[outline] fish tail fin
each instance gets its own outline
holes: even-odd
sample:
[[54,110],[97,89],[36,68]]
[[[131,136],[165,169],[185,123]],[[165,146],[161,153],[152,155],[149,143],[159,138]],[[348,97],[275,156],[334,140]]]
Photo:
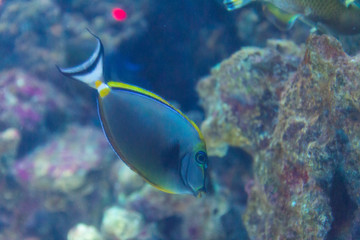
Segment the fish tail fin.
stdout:
[[255,1],[253,0],[223,0],[223,3],[227,9],[228,10],[230,11],[236,9],[240,8],[250,3],[251,2]]
[[97,44],[96,48],[90,57],[86,61],[79,65],[74,67],[68,68],[63,68],[56,66],[60,72],[65,76],[85,83],[94,88],[98,89],[98,83],[103,81],[103,63],[104,49],[100,38],[95,35],[88,29],[87,30],[97,39]]

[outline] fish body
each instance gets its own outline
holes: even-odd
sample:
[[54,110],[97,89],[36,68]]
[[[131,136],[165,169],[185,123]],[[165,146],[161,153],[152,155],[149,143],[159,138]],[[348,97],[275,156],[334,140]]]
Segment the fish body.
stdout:
[[[265,12],[270,12],[283,23],[282,14],[289,14],[293,17],[287,19],[287,25],[289,29],[297,18],[317,28],[321,31],[330,32],[337,34],[343,34],[347,35],[360,33],[360,0],[259,0],[265,5],[264,9],[270,7],[270,11],[266,10]],[[239,8],[253,1],[254,0],[223,0],[228,10]],[[277,8],[281,11],[273,11],[274,8]]]
[[200,195],[206,191],[205,186],[207,171],[207,158],[205,141],[198,127],[180,111],[159,96],[142,88],[119,82],[104,82],[102,73],[103,63],[103,47],[100,39],[95,36],[98,44],[94,53],[86,62],[76,67],[67,69],[59,68],[60,72],[69,77],[86,83],[98,91],[98,113],[105,134],[109,142],[116,153],[130,168],[141,176],[153,186],[167,193]]

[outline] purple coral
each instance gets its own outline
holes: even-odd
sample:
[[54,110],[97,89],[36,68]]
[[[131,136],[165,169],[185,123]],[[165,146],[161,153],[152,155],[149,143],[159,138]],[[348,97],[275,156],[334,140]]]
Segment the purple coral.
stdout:
[[68,192],[76,190],[85,184],[87,175],[89,172],[97,170],[107,165],[110,159],[114,157],[113,153],[102,132],[98,129],[88,127],[70,126],[64,134],[58,136],[44,146],[38,148],[32,153],[17,162],[15,168],[15,174],[18,180],[23,184],[35,190]]
[[48,83],[40,81],[38,78],[24,71],[12,69],[1,73],[0,80],[0,87],[2,90],[0,108],[0,124],[1,128],[14,127],[18,129],[22,129],[28,131],[35,131],[44,121],[48,112],[64,111],[65,106],[69,104],[66,97]]

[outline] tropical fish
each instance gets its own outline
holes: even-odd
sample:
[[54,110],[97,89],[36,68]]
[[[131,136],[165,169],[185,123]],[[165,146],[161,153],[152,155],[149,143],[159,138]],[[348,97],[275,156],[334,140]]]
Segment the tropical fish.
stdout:
[[[287,29],[291,28],[296,20],[299,19],[320,31],[328,33],[349,35],[360,33],[360,0],[258,0],[258,1],[263,3],[263,9],[265,14],[269,19],[272,22],[281,29]],[[223,2],[228,10],[233,10],[244,6],[257,0],[223,0]]]
[[103,130],[110,144],[117,155],[134,171],[156,188],[168,193],[181,194],[191,194],[198,196],[206,192],[206,184],[208,160],[204,138],[196,124],[167,101],[154,93],[138,87],[120,82],[104,82],[103,69],[104,49],[100,39],[94,35],[97,41],[97,46],[90,58],[78,66],[70,68],[58,68],[62,74],[73,79],[83,82],[96,89],[98,93],[97,101],[98,113]]

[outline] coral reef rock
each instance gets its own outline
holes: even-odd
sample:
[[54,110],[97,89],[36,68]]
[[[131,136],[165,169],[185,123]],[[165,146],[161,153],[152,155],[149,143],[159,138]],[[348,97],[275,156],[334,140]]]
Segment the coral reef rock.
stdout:
[[202,126],[202,131],[206,138],[209,155],[213,155],[224,156],[227,150],[227,145],[246,147],[251,151],[267,147],[271,136],[277,123],[277,113],[279,106],[280,95],[290,75],[295,72],[300,61],[301,50],[292,42],[282,41],[268,41],[268,48],[263,49],[252,47],[248,47],[236,53],[227,60],[213,69],[211,76],[200,81],[197,88],[203,105],[205,109],[207,117]]
[[95,227],[86,225],[84,224],[78,224],[68,232],[67,240],[103,240],[103,239],[100,234]]
[[13,69],[1,72],[0,79],[0,87],[2,90],[2,94],[0,94],[0,130],[10,127],[25,131],[39,131],[43,125],[44,121],[52,114],[56,116],[61,116],[61,113],[65,114],[64,111],[69,106],[69,102],[64,95],[59,92],[56,88],[52,87],[49,83],[40,81],[37,77],[24,71],[17,69]]
[[254,181],[248,189],[249,195],[247,208],[243,217],[245,225],[251,239],[359,239],[359,211],[355,211],[360,203],[360,148],[359,143],[360,129],[360,55],[351,57],[344,53],[340,43],[334,37],[311,35],[308,40],[302,60],[299,64],[299,57],[302,52],[298,47],[288,42],[271,42],[266,49],[247,48],[240,51],[214,69],[211,76],[202,80],[198,85],[198,90],[207,115],[202,127],[212,155],[224,155],[228,144],[233,146],[242,147],[252,155],[254,162]]
[[142,190],[131,195],[128,199],[127,206],[132,209],[142,214],[147,223],[156,223],[157,234],[161,236],[160,239],[201,239],[214,240],[225,239],[225,230],[221,223],[221,219],[229,210],[229,203],[224,195],[208,195],[200,199],[190,195],[176,195],[163,193],[149,185],[145,185]]
[[37,148],[31,153],[18,161],[15,167],[15,173],[18,180],[32,189],[46,191],[56,191],[66,193],[75,191],[86,183],[86,177],[89,172],[98,170],[103,168],[109,161],[115,157],[103,134],[100,129],[89,127],[82,127],[76,125],[68,127],[67,131],[53,139],[43,146]]
[[124,240],[131,239],[135,238],[140,232],[142,228],[143,223],[143,219],[141,215],[137,212],[131,211],[118,207],[111,207],[105,211],[103,219],[101,228],[103,233],[106,237],[108,239]]
[[[21,138],[20,134],[18,130],[14,128],[9,128],[2,132],[0,132],[0,150],[1,168],[11,168],[15,159],[17,149]],[[4,170],[6,169],[2,169],[0,170]]]

